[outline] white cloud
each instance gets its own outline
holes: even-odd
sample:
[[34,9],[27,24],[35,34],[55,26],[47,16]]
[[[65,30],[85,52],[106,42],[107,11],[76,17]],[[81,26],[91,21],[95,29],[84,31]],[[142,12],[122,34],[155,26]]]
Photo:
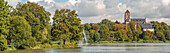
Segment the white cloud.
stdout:
[[[130,10],[132,18],[133,17],[146,17],[151,20],[153,19],[158,20],[162,19],[160,20],[163,21],[164,19],[164,22],[169,23],[170,23],[170,22],[166,20],[169,20],[170,16],[169,14],[170,10],[169,11],[170,7],[170,0],[124,0],[124,1],[120,3],[119,0],[69,0],[66,2],[54,2],[54,0],[30,0],[28,1],[35,2],[41,5],[48,11],[52,13],[52,15],[53,15],[56,9],[68,9],[77,10],[79,16],[82,20],[83,23],[89,23],[94,22],[92,23],[100,22],[101,20],[106,18],[113,21],[117,20],[123,22],[124,14],[124,13],[127,9]],[[14,0],[10,0],[12,1]],[[18,1],[20,0],[16,0]],[[163,17],[165,18],[162,18]]]
[[169,5],[170,1],[170,0],[162,0],[163,4],[165,5]]
[[27,1],[33,2],[44,1],[42,0],[29,0]]
[[74,6],[77,4],[75,3],[80,3],[82,1],[80,0],[69,0],[69,2]]
[[148,22],[153,21],[164,22],[168,24],[169,26],[170,24],[170,18],[148,18],[147,20]]
[[48,3],[54,2],[54,0],[27,0],[31,2],[36,2],[36,3],[40,1],[44,1]]
[[19,3],[17,2],[21,2],[21,0],[4,0],[8,2],[8,4],[14,7],[17,7],[15,6]]

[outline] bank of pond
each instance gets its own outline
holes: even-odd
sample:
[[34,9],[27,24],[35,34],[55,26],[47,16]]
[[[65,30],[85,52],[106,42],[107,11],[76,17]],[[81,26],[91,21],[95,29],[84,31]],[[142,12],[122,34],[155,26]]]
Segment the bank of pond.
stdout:
[[[54,41],[50,43],[48,43],[40,44],[34,47],[28,48],[22,48],[22,45],[20,48],[16,48],[13,46],[8,46],[8,50],[5,51],[10,51],[21,50],[25,50],[32,49],[30,50],[34,49],[32,50],[37,49],[78,49],[82,47],[84,45],[80,45],[80,43],[76,42],[71,42],[73,43],[67,42],[64,44],[60,44],[60,42],[58,41]],[[113,44],[122,43],[122,44],[127,43],[133,43],[131,44],[135,43],[133,44],[140,43],[138,44],[151,43],[158,43],[156,44],[163,43],[170,43],[170,41],[162,42],[164,41],[154,40],[141,40],[137,41],[98,41],[89,43],[88,46],[92,45],[91,46],[94,44],[98,44],[107,43],[105,44],[109,43]],[[84,42],[83,44],[85,44]]]
[[[54,48],[57,47],[57,46],[52,45],[47,48],[46,46],[46,48],[42,47],[38,49],[34,48],[35,49],[26,49],[22,50],[20,49],[16,50],[4,51],[3,52],[1,51],[0,53],[57,53],[55,52],[60,53],[69,53],[67,52],[72,53],[93,53],[100,52],[105,53],[103,52],[108,53],[169,53],[170,51],[170,43],[90,43],[87,45],[83,45],[70,48]],[[44,44],[47,45],[48,47],[48,44]]]

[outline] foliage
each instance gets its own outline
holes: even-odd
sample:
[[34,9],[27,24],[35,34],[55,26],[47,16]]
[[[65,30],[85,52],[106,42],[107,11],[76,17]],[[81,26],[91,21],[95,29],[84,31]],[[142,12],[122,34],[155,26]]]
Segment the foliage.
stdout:
[[6,37],[3,35],[1,35],[0,38],[0,51],[3,51],[7,49],[8,48],[7,43]]
[[95,35],[94,37],[95,33],[100,33],[100,38],[98,42],[105,41],[129,41],[131,42],[132,40],[138,42],[153,42],[151,41],[155,40],[159,42],[159,40],[162,41],[166,42],[166,41],[169,37],[170,36],[169,32],[170,31],[165,29],[169,29],[169,27],[166,23],[152,22],[150,23],[153,23],[155,30],[155,32],[145,31],[144,32],[142,28],[139,24],[139,23],[134,24],[136,23],[134,22],[130,22],[129,25],[126,25],[124,24],[111,22],[111,21],[107,19],[103,19],[100,23],[96,23],[84,24],[85,29],[87,34],[85,34],[89,36],[88,37],[89,42],[95,42],[95,39],[99,37],[95,37]]
[[145,40],[149,40],[149,37],[146,31],[145,30],[142,34],[143,39]]
[[136,30],[135,29],[135,22],[129,22],[129,25],[132,31]]
[[169,29],[168,25],[166,23],[162,22],[160,23],[156,21],[154,21],[150,22],[154,24],[154,30],[155,28],[154,35],[156,35],[159,40],[163,40],[161,39],[167,40],[165,39],[170,40],[170,30],[166,30]]
[[74,40],[72,41],[76,40],[80,40],[81,38],[82,37],[80,32],[82,31],[82,26],[81,24],[80,26],[81,22],[80,18],[77,18],[78,15],[77,15],[75,10],[72,11],[68,9],[60,9],[62,10],[57,10],[56,9],[55,14],[53,18],[54,21],[53,22],[52,34],[50,34],[54,37],[53,40],[58,40],[63,41],[63,44],[68,41],[68,42]]
[[20,16],[21,16],[25,18],[31,27],[32,35],[32,36],[36,38],[37,41],[41,41],[47,39],[47,35],[50,33],[47,33],[47,28],[49,25],[50,18],[51,14],[48,12],[44,10],[46,9],[36,3],[32,3],[28,1],[27,3],[23,4],[19,3],[16,7],[16,9],[12,12],[12,16],[13,15],[17,16],[15,15]]
[[8,3],[3,0],[0,0],[0,51],[3,51],[7,49],[7,40],[6,40],[9,30],[8,28],[10,27],[9,24],[10,24],[9,19],[10,21],[10,15],[9,17],[10,13],[10,9],[12,8],[8,5]]
[[136,28],[136,30],[141,31],[141,25],[140,27],[139,23],[138,21]]
[[41,48],[51,48],[51,45],[47,43],[46,43],[42,45],[41,44]]
[[137,37],[136,36],[132,39],[135,41],[137,41]]
[[9,38],[7,39],[12,41],[12,43],[17,42],[16,46],[17,45],[18,46],[22,45],[23,47],[27,46],[29,48],[30,47],[34,47],[36,42],[35,41],[33,37],[32,38],[31,27],[25,19],[24,17],[17,16],[13,16],[15,17],[12,17],[11,22],[10,20],[11,24],[10,27],[11,25],[10,32],[8,37]]

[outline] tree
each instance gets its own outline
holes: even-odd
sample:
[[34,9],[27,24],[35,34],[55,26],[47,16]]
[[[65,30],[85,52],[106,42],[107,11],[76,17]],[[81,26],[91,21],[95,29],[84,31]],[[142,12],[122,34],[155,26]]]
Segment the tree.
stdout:
[[116,24],[117,23],[111,22],[111,21],[107,19],[103,19],[100,24],[102,24],[100,25],[104,24],[109,28],[107,29],[112,29],[112,26]]
[[9,26],[10,28],[9,24],[10,25],[9,19],[10,21],[10,10],[11,8],[8,4],[8,3],[3,0],[0,0],[0,51],[3,51],[7,49],[7,40],[6,40],[9,30]]
[[0,37],[0,51],[3,51],[7,49],[8,48],[7,43],[6,36],[2,35]]
[[170,30],[166,30],[169,29],[168,25],[166,23],[162,22],[160,23],[156,21],[157,22],[153,21],[150,23],[153,23],[154,27],[155,30],[154,35],[156,35],[159,40],[166,41],[166,39],[169,40],[170,38],[170,31],[169,33]]
[[115,37],[114,32],[112,31],[110,31],[110,38],[111,36],[110,40],[113,41]]
[[[133,34],[135,36],[138,38],[143,38],[143,34],[141,33],[144,31],[134,31]],[[142,34],[142,35],[141,36],[141,34]]]
[[16,9],[14,10],[12,15],[20,16],[25,17],[26,20],[29,24],[31,26],[32,36],[36,38],[37,41],[41,41],[46,39],[46,38],[49,33],[47,33],[47,29],[50,24],[50,22],[49,24],[51,14],[48,12],[44,10],[46,9],[36,3],[32,3],[28,1],[27,3],[23,4],[19,3],[16,7]]
[[94,37],[94,41],[99,41],[100,39],[100,33],[96,32],[95,31]]
[[25,19],[24,17],[17,16],[13,16],[15,17],[12,17],[11,22],[10,20],[11,24],[10,26],[11,26],[9,33],[8,39],[11,40],[13,40],[13,42],[17,43],[15,44],[17,47],[18,48],[22,49],[21,48],[23,49],[32,47],[36,46],[36,43],[35,38],[32,37],[31,28],[31,27]]
[[142,35],[144,40],[149,40],[149,37],[146,31],[144,31]]
[[92,27],[88,24],[84,24],[84,26],[85,30],[89,31],[91,28]]
[[52,39],[57,40],[59,40],[63,42],[64,45],[66,43],[64,42],[69,42],[71,40],[72,41],[76,41],[81,39],[81,37],[82,37],[80,32],[82,31],[83,27],[81,24],[81,22],[80,18],[77,18],[78,15],[77,15],[75,10],[72,11],[68,9],[62,9],[60,10],[56,10],[53,18],[54,22],[53,20],[52,36],[55,37]]
[[94,34],[95,36],[95,30],[90,30],[89,33],[90,31],[89,36],[89,42],[94,42],[95,41],[94,37],[95,39]]
[[128,27],[127,30],[128,28],[127,35],[129,38],[129,39],[133,39],[133,35],[132,31],[128,25]]
[[102,41],[106,40],[104,41],[111,39],[110,38],[110,33],[108,27],[104,24],[103,23],[100,27],[100,31],[99,32],[101,36],[101,40],[104,40]]
[[136,30],[141,31],[141,25],[140,27],[139,23],[138,21],[136,28]]
[[115,38],[120,41],[125,41],[123,40],[127,39],[127,37],[124,32],[125,31],[120,30],[120,31],[115,32]]
[[100,30],[100,26],[98,24],[94,24],[90,27],[97,32]]
[[129,25],[133,32],[135,29],[135,22],[129,22]]
[[133,39],[133,41],[137,41],[137,37],[135,36]]
[[117,24],[113,25],[112,29],[113,27],[113,31],[116,31],[123,30],[126,34],[128,30],[127,28],[127,25],[123,24]]
[[119,24],[121,23],[116,20],[115,23]]

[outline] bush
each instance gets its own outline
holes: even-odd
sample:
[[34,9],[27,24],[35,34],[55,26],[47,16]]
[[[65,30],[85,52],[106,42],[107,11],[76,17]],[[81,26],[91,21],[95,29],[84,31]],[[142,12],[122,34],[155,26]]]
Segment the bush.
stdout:
[[43,40],[41,43],[43,44],[47,43],[48,44],[52,44],[50,40],[46,39],[47,40]]
[[53,44],[52,47],[53,48],[61,48],[62,46],[57,44]]
[[149,36],[144,36],[143,40],[144,39],[145,40],[149,40],[150,39]]
[[132,42],[132,40],[130,39],[128,39],[128,42]]
[[133,41],[137,41],[137,37],[135,36],[133,39]]
[[158,40],[159,39],[155,36],[154,35],[152,39],[154,40]]
[[41,44],[41,48],[51,48],[51,45],[46,43],[42,45]]
[[143,39],[139,39],[138,43],[143,43]]

